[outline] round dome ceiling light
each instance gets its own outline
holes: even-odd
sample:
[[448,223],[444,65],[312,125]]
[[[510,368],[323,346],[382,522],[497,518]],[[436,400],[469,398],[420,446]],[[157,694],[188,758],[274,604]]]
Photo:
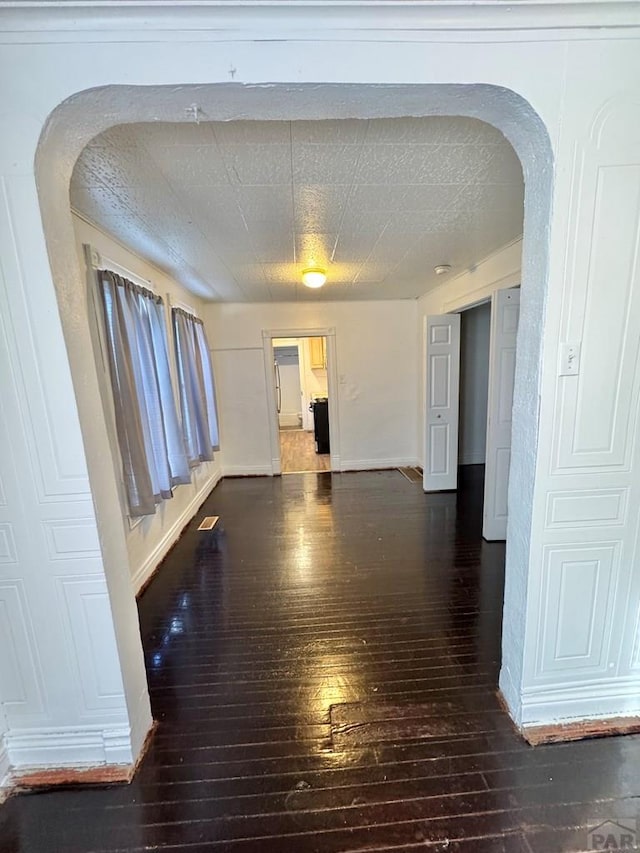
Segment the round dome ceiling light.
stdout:
[[438,275],[443,275],[451,271],[452,267],[448,264],[439,264],[434,267],[434,272]]
[[325,270],[313,267],[315,268],[306,268],[302,273],[302,281],[304,285],[310,288],[321,288],[325,283],[327,278]]

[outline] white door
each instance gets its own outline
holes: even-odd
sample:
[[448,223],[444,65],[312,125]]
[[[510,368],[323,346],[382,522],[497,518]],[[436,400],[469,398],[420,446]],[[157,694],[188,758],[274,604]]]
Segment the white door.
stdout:
[[459,394],[460,345],[460,314],[444,314],[426,317],[426,382],[425,441],[423,487],[424,491],[452,490],[457,487]]
[[495,292],[492,297],[489,366],[489,381],[483,524],[483,537],[488,540],[506,540],[508,507],[507,501],[511,448],[513,392],[514,387],[516,344],[519,317],[520,289],[509,289]]

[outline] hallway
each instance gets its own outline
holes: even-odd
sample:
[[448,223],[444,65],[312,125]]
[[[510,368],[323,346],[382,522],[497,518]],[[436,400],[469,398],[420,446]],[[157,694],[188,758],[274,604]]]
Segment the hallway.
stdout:
[[[636,816],[640,800],[640,736],[531,748],[520,739],[494,697],[499,666],[504,547],[481,541],[481,468],[466,468],[459,493],[427,494],[396,471],[223,480],[188,529],[138,603],[157,731],[132,785],[15,796],[0,810],[0,853],[160,850],[301,853],[438,850],[459,853],[550,853],[588,849],[587,827],[607,818]],[[198,519],[208,513],[221,516],[215,533],[197,533]]]

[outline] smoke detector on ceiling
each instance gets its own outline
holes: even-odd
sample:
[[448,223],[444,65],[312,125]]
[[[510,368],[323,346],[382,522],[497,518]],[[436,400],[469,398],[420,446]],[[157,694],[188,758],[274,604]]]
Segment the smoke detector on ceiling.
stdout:
[[434,272],[438,275],[443,275],[451,271],[452,267],[448,264],[439,264],[434,267]]

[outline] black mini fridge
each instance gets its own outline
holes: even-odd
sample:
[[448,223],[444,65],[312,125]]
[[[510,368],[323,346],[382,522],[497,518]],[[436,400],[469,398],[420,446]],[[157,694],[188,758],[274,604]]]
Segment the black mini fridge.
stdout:
[[314,417],[314,435],[315,439],[316,453],[321,454],[330,454],[329,422],[328,398],[318,398],[311,402],[311,407]]

